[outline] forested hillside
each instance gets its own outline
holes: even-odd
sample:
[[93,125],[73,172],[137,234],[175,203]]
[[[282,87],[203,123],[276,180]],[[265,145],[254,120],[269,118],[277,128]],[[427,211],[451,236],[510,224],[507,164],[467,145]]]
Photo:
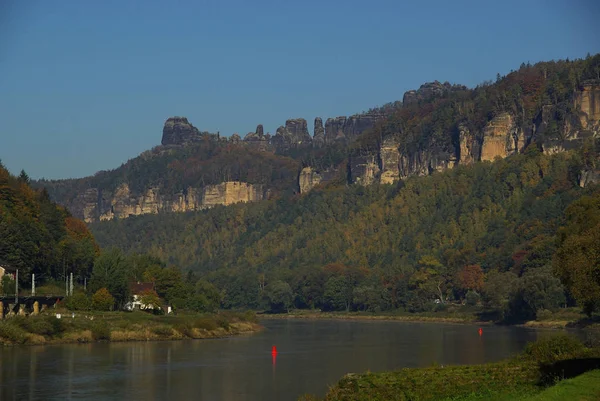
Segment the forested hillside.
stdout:
[[87,227],[82,221],[72,217],[68,211],[51,201],[46,190],[35,190],[30,187],[28,176],[23,172],[17,177],[11,175],[0,162],[0,265],[12,272],[19,268],[21,285],[29,285],[32,273],[36,275],[39,284],[52,279],[63,279],[72,272],[77,280],[87,277],[90,272],[99,249]]
[[[219,207],[196,213],[141,216],[95,224],[90,227],[103,246],[117,246],[129,252],[148,252],[184,269],[191,269],[214,283],[223,292],[225,307],[257,307],[266,301],[274,310],[294,306],[304,308],[385,310],[401,307],[414,311],[429,310],[436,298],[443,304],[449,300],[483,296],[486,304],[493,310],[530,315],[541,309],[551,309],[567,303],[561,283],[553,276],[551,264],[557,246],[556,233],[562,224],[566,207],[584,195],[600,197],[599,187],[592,185],[582,189],[579,185],[581,170],[598,165],[598,142],[591,141],[578,152],[567,152],[548,157],[532,146],[526,152],[500,160],[464,166],[426,177],[411,177],[394,185],[332,186],[314,190],[304,196],[291,196],[260,203]],[[542,302],[528,301],[526,283],[539,282]],[[522,302],[507,311],[510,299]]]

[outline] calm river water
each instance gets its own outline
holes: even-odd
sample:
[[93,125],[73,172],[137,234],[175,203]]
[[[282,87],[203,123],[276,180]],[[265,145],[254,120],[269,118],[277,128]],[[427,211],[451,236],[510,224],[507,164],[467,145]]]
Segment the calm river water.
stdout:
[[[499,360],[522,350],[526,343],[556,333],[515,327],[483,327],[483,336],[479,336],[477,326],[444,324],[362,321],[268,320],[263,322],[266,330],[255,335],[213,340],[44,346],[0,348],[0,400],[179,400],[258,401],[295,400],[304,392],[321,395],[347,372],[379,371],[438,364],[476,364]],[[274,344],[279,352],[274,360],[270,352]]]

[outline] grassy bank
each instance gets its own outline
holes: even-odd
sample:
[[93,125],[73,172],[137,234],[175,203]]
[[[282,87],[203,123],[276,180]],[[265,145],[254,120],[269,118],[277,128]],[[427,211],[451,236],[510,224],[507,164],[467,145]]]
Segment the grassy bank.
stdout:
[[[331,319],[354,320],[382,320],[448,323],[474,323],[482,325],[500,323],[494,316],[487,316],[480,308],[463,306],[450,308],[444,311],[412,313],[400,310],[374,313],[370,312],[326,312],[310,310],[294,310],[287,313],[275,314],[263,313],[258,316],[267,319]],[[587,319],[579,308],[565,308],[554,312],[544,311],[535,320],[524,322],[513,322],[517,324],[534,328],[589,328],[600,329],[600,318]]]
[[82,343],[98,341],[138,341],[216,338],[260,331],[254,313],[242,313],[226,312],[215,314],[187,314],[174,316],[170,315],[162,316],[137,311],[135,312],[88,312],[76,313],[74,318],[71,313],[63,314],[61,319],[57,318],[54,313],[35,316],[16,316],[0,321],[0,343],[5,345],[30,344]]
[[[600,381],[596,381],[600,372],[600,349],[585,346],[577,340],[566,336],[558,336],[538,341],[528,346],[522,355],[503,362],[482,365],[464,366],[434,366],[425,368],[405,369],[390,372],[355,374],[348,374],[329,390],[324,399],[313,396],[304,396],[300,400],[309,401],[338,401],[387,400],[391,401],[422,400],[434,401],[511,400],[559,400],[568,399],[579,400],[578,395],[593,397],[600,394]],[[568,381],[561,381],[563,378],[575,378]]]

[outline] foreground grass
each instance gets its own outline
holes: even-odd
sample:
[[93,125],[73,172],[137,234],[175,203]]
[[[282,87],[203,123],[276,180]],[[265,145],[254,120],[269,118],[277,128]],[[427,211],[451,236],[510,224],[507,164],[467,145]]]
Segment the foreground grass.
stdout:
[[536,395],[521,399],[518,401],[551,401],[568,400],[587,401],[600,400],[600,370],[595,370],[583,374],[572,379],[566,379]]
[[253,332],[261,330],[253,313],[242,313],[226,312],[215,314],[192,314],[159,316],[137,311],[135,312],[77,312],[74,317],[71,313],[63,314],[61,319],[57,319],[54,313],[35,316],[16,316],[0,321],[0,343],[6,345],[26,344],[83,343],[98,341],[138,341],[216,338]]
[[[326,401],[361,401],[365,400],[376,401],[463,401],[486,400],[572,400],[596,399],[600,393],[600,371],[596,370],[578,377],[575,376],[594,369],[600,369],[600,349],[587,347],[575,339],[565,336],[559,336],[542,340],[528,346],[522,355],[503,362],[482,365],[466,366],[437,366],[378,373],[348,374],[329,390],[324,399]],[[307,401],[315,401],[321,399],[308,395],[300,399]],[[575,377],[568,381],[558,381],[566,377]],[[547,387],[558,382],[554,387]]]

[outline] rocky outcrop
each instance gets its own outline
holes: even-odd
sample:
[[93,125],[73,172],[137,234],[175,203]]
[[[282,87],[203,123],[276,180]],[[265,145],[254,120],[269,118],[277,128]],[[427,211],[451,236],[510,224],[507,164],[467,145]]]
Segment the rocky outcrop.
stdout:
[[583,188],[587,187],[588,185],[600,183],[600,169],[593,169],[585,169],[580,171],[579,178],[579,186]]
[[479,160],[481,152],[481,148],[480,144],[470,130],[465,124],[458,124],[459,138],[459,146],[458,163],[461,164],[468,165],[473,163]]
[[456,159],[454,153],[433,147],[430,149],[426,149],[410,152],[400,152],[399,175],[401,179],[405,179],[411,176],[423,176],[432,174],[434,172],[440,172],[454,167],[456,163]]
[[117,187],[114,192],[99,190],[95,188],[90,188],[72,202],[69,208],[75,216],[81,218],[87,222],[111,220],[115,218],[120,219],[145,214],[154,214],[172,212],[181,212],[194,211],[208,208],[218,205],[228,205],[240,202],[253,202],[265,199],[268,194],[261,185],[233,181],[214,185],[208,185],[202,188],[189,187],[184,190],[174,194],[165,194],[160,192],[158,188],[149,188],[141,195],[133,194],[128,184],[124,183]]
[[327,144],[331,144],[338,140],[345,139],[344,129],[347,117],[343,116],[339,116],[341,117],[329,118],[327,119],[325,125],[325,141]]
[[316,147],[321,147],[325,145],[325,131],[321,117],[316,117],[314,121],[314,127],[313,146]]
[[396,137],[391,136],[384,139],[380,149],[380,158],[381,164],[380,168],[381,172],[379,183],[386,184],[390,184],[400,179],[400,172],[399,168],[400,164],[400,160],[399,143]]
[[597,124],[600,120],[600,81],[596,80],[591,80],[583,83],[579,91],[575,92],[574,101],[575,108],[579,113],[579,117],[581,125],[584,129],[589,129],[589,127]]
[[381,170],[378,161],[377,155],[368,153],[364,154],[354,155],[349,158],[350,172],[350,176],[352,184],[366,185],[370,185],[380,181],[379,180]]
[[183,145],[195,142],[201,138],[201,134],[198,129],[188,122],[187,118],[183,117],[172,117],[167,119],[164,125],[161,143],[165,146],[170,145]]
[[280,150],[284,150],[295,147],[302,147],[311,146],[312,138],[308,132],[306,119],[301,118],[296,119],[291,119],[287,120],[285,126],[281,126],[276,130],[276,134],[272,137],[272,142],[276,149]]
[[379,113],[367,113],[365,114],[359,114],[348,117],[341,116],[334,118],[327,118],[325,125],[325,144],[331,144],[341,140],[352,141],[365,132],[374,128],[378,122],[384,120],[385,116]]
[[501,113],[488,122],[484,129],[480,160],[483,161],[492,161],[497,157],[504,158],[511,154],[519,152],[523,150],[526,143],[525,136],[522,130],[516,127],[513,116],[508,113]]
[[263,189],[261,185],[250,184],[243,182],[232,181],[234,182],[226,182],[216,185],[209,185],[203,188],[203,193],[201,207],[204,208],[212,207],[218,205],[228,205],[241,202],[245,203],[259,201],[265,199]]
[[336,168],[318,169],[308,166],[310,167],[305,167],[301,170],[298,178],[298,182],[300,193],[302,194],[310,191],[311,189],[320,184],[325,184],[331,181],[338,176],[338,171]]
[[459,90],[466,90],[467,88],[461,85],[452,85],[448,82],[443,83],[443,84],[436,80],[437,81],[425,83],[420,86],[418,90],[410,90],[404,93],[403,100],[403,105],[408,106],[422,102],[432,100],[430,99],[446,96],[449,92]]
[[309,191],[314,187],[320,183],[322,179],[321,175],[315,170],[311,167],[305,167],[300,172],[298,181],[299,185],[300,193],[305,193]]

